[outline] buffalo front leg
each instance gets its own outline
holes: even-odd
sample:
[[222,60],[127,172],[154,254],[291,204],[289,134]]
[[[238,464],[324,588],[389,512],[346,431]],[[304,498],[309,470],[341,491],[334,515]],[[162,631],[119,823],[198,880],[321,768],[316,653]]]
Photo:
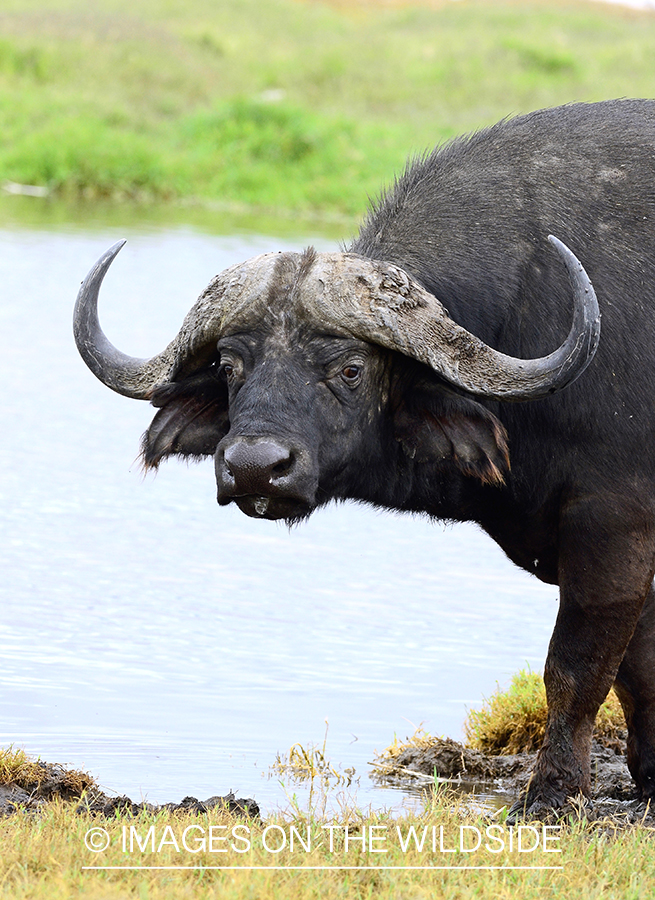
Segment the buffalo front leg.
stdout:
[[635,629],[653,578],[655,543],[652,515],[638,498],[612,494],[578,500],[565,506],[560,517],[559,544],[560,606],[546,661],[544,676],[548,705],[546,733],[527,792],[512,808],[513,815],[535,815],[545,808],[560,808],[570,796],[590,794],[590,756],[592,733],[597,712],[614,681]]
[[615,687],[623,708],[628,729],[627,755],[629,768],[641,799],[655,799],[655,591],[651,585],[647,599],[619,669]]

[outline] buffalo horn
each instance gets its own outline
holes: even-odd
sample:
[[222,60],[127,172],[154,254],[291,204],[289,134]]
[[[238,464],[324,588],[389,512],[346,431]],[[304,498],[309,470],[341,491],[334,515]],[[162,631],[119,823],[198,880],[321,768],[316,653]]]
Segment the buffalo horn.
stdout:
[[[324,327],[331,325],[356,337],[395,350],[429,365],[450,383],[480,397],[508,401],[539,399],[567,386],[584,371],[597,350],[600,334],[600,316],[596,295],[587,274],[573,253],[557,237],[548,237],[567,268],[573,295],[573,322],[568,336],[562,345],[548,356],[527,360],[511,357],[493,349],[452,320],[440,301],[398,266],[347,253],[315,253],[298,297],[307,314]],[[176,338],[161,354],[146,360],[127,356],[114,348],[101,330],[97,313],[98,291],[109,266],[125,242],[121,240],[99,259],[81,286],[75,310],[74,329],[77,346],[87,365],[104,384],[123,395],[147,400],[155,387],[203,366],[215,352],[216,343],[228,324],[255,325],[266,312],[268,289],[285,257],[294,269],[300,258],[297,254],[265,254],[229,268],[214,279],[189,312]]]
[[399,267],[350,254],[319,254],[313,269],[323,288],[316,294],[316,315],[320,321],[329,320],[364,340],[390,348],[429,365],[447,381],[479,397],[507,401],[531,400],[541,398],[565,387],[577,378],[591,361],[598,346],[600,334],[600,314],[594,289],[582,265],[571,251],[557,238],[550,236],[550,240],[566,266],[573,293],[573,322],[568,336],[562,345],[548,356],[526,360],[509,356],[493,349],[452,320],[439,300]]
[[222,331],[222,321],[226,308],[245,296],[256,297],[257,291],[270,275],[277,254],[267,254],[228,269],[215,279],[187,315],[177,336],[163,352],[149,359],[133,358],[116,349],[104,334],[99,322],[97,308],[100,286],[111,264],[126,241],[121,240],[108,249],[92,268],[83,282],[75,306],[73,327],[76,344],[83,359],[99,380],[118,393],[136,399],[149,399],[155,387],[171,380],[182,372],[187,374],[199,368],[215,351],[215,344]]
[[103,383],[120,394],[137,399],[146,399],[151,388],[160,381],[165,380],[165,372],[170,366],[170,355],[167,351],[149,360],[131,357],[117,350],[106,337],[100,326],[97,310],[98,297],[101,284],[112,262],[125,243],[122,239],[104,253],[91,270],[83,282],[78,295],[74,313],[74,334],[77,347],[88,367]]

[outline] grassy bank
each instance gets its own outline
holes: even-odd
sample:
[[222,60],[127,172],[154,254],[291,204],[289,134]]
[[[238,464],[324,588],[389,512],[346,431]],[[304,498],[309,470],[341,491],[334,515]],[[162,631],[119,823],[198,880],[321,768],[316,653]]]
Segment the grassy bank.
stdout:
[[[498,688],[490,698],[486,698],[480,708],[470,710],[464,725],[464,731],[468,745],[489,754],[507,754],[537,751],[542,744],[545,734],[547,714],[546,690],[542,675],[527,669],[517,671],[506,689]],[[623,712],[616,694],[612,690],[598,711],[594,732],[596,737],[604,739],[614,739],[620,736],[626,727]]]
[[273,210],[338,217],[354,217],[411,153],[514,112],[570,101],[655,94],[655,15],[594,3],[520,3],[473,0],[415,5],[376,2],[327,4],[304,0],[170,0],[108,0],[100,6],[79,0],[5,0],[0,11],[0,182],[39,186],[60,197],[192,200],[234,210]]
[[222,811],[199,815],[162,813],[99,819],[76,813],[74,805],[53,804],[39,816],[18,814],[0,824],[0,896],[16,898],[170,898],[304,898],[387,898],[395,900],[426,898],[569,898],[576,895],[592,898],[631,900],[646,896],[655,876],[655,845],[652,831],[640,827],[617,832],[611,825],[568,822],[558,826],[522,826],[522,831],[472,813],[445,795],[437,795],[420,814],[393,817],[347,809],[336,819],[325,820],[293,811],[262,821],[238,819]]
[[[40,808],[31,807],[0,820],[0,897],[23,898],[170,898],[303,898],[388,898],[394,900],[429,898],[568,898],[576,893],[587,898],[638,900],[655,878],[655,830],[642,826],[625,826],[619,810],[609,819],[590,822],[575,816],[547,825],[536,822],[509,827],[503,810],[488,814],[441,784],[428,792],[406,814],[360,809],[349,796],[348,782],[325,757],[325,744],[319,748],[293,747],[287,759],[277,758],[273,768],[291,783],[311,777],[314,788],[310,809],[303,809],[292,800],[288,808],[263,818],[231,813],[219,805],[198,814],[185,809],[143,809],[125,800],[97,803],[98,789],[89,776],[29,760],[18,750],[0,752],[0,783],[55,797]],[[469,723],[475,742],[503,731],[530,741],[531,724],[541,716],[543,684],[535,673],[519,672],[508,689],[493,696]],[[614,700],[596,724],[604,734],[612,734],[619,716]],[[78,797],[82,790],[96,815],[83,811],[76,798],[64,803],[59,796]]]

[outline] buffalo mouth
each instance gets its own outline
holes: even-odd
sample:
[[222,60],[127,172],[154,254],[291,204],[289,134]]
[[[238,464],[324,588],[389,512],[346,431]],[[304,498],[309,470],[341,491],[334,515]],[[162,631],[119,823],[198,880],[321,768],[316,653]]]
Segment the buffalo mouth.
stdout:
[[234,501],[243,513],[254,518],[273,520],[283,519],[296,521],[309,515],[315,504],[315,468],[311,463],[311,456],[307,450],[282,438],[267,436],[236,435],[227,437],[218,447],[215,458],[218,503],[222,506]]
[[259,519],[278,520],[282,519],[296,521],[308,517],[313,509],[307,502],[295,498],[273,497],[258,495],[242,495],[219,501],[223,505],[233,501],[243,513],[250,517]]

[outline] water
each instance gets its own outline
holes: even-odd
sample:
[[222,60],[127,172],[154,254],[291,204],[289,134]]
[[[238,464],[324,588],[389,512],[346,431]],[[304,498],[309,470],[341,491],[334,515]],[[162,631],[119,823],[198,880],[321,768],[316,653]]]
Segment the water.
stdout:
[[[0,744],[12,742],[45,759],[89,769],[106,789],[157,802],[236,791],[269,809],[286,804],[287,791],[299,791],[268,775],[276,754],[296,742],[321,744],[328,719],[327,754],[334,763],[357,769],[357,802],[382,807],[402,803],[401,793],[376,788],[367,775],[371,755],[422,722],[431,733],[459,736],[466,712],[525,663],[541,669],[556,611],[556,592],[512,566],[490,540],[470,526],[447,528],[416,518],[387,515],[351,504],[325,509],[294,531],[215,505],[212,466],[168,462],[156,477],[143,478],[135,462],[139,438],[152,416],[148,404],[116,396],[94,379],[78,357],[71,335],[71,313],[79,283],[101,252],[120,236],[130,239],[105,280],[100,315],[110,338],[128,353],[144,357],[160,350],[173,336],[189,306],[213,275],[231,263],[270,249],[300,249],[310,240],[249,235],[213,236],[182,227],[169,229],[132,224],[120,231],[97,222],[81,230],[62,225],[0,229],[0,472],[0,594]],[[317,238],[318,249],[332,249],[336,244]]]

